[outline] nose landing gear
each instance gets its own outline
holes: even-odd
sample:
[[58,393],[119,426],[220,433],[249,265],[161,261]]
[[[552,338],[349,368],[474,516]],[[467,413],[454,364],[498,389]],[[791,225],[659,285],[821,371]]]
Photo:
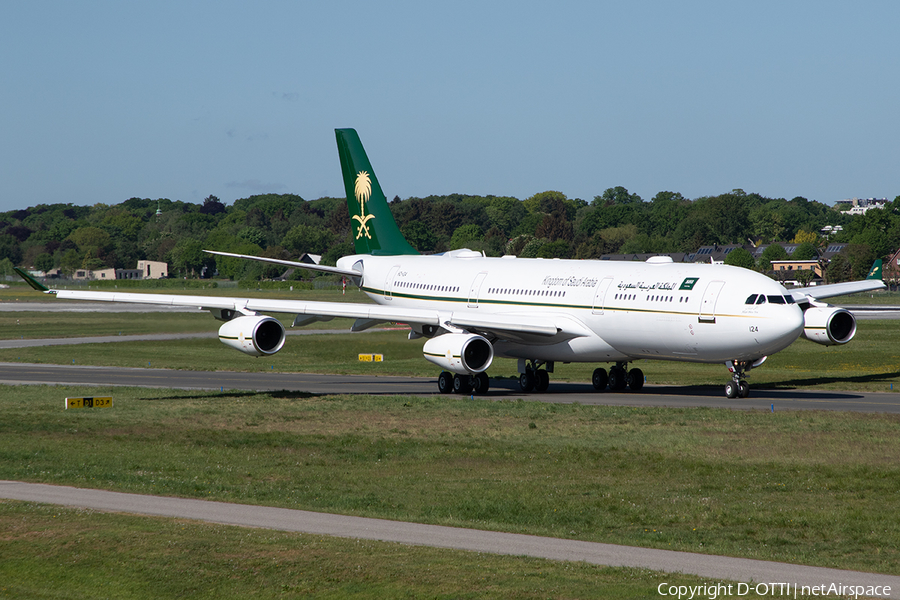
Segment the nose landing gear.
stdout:
[[741,361],[727,361],[726,365],[732,374],[732,381],[725,384],[725,391],[726,397],[730,399],[739,398],[745,398],[749,396],[750,388],[745,378],[746,372],[764,362],[765,358],[752,363]]

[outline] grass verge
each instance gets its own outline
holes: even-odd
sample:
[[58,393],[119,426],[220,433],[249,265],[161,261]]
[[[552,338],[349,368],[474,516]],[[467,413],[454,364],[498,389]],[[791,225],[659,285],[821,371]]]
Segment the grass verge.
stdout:
[[120,598],[214,598],[218,600],[253,598],[494,598],[503,599],[584,598],[611,598],[632,599],[654,597],[659,584],[697,586],[708,582],[696,577],[662,573],[641,569],[609,568],[520,557],[512,557],[367,541],[257,530],[176,520],[107,514],[59,507],[0,501],[0,530],[5,532],[0,544],[5,556],[0,563],[0,597],[16,599],[62,597],[69,599]]
[[[215,393],[117,388],[111,390],[28,386],[3,389],[4,420],[0,425],[0,478],[267,505],[678,550],[682,550],[895,574],[900,573],[900,446],[896,433],[900,419],[897,415],[634,408],[487,401],[440,397],[308,397],[301,394]],[[64,395],[113,395],[113,409],[63,411]]]

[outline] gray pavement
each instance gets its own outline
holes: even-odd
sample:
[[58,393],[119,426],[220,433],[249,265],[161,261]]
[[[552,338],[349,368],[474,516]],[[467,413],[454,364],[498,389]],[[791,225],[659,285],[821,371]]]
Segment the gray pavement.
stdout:
[[[144,368],[132,368],[22,363],[0,363],[0,382],[11,385],[40,384],[120,386],[212,390],[285,391],[318,395],[337,394],[432,395],[437,393],[436,378],[368,375],[339,375],[280,372],[276,370],[260,372],[199,371]],[[646,385],[641,392],[596,392],[590,383],[552,382],[546,393],[523,393],[514,378],[491,378],[491,388],[485,397],[496,400],[522,399],[553,403],[579,403],[589,405],[678,407],[682,408],[707,407],[770,411],[793,410],[821,410],[888,413],[900,413],[900,393],[826,391],[794,389],[765,390],[752,388],[750,397],[742,399],[729,399],[724,396],[721,386],[678,386]]]
[[352,538],[507,555],[534,557],[562,561],[576,561],[599,565],[644,568],[659,571],[691,574],[719,581],[754,582],[775,582],[810,586],[834,583],[849,586],[890,586],[891,591],[879,596],[890,597],[892,591],[900,592],[900,576],[884,575],[756,560],[623,546],[543,537],[328,514],[297,510],[179,498],[152,496],[0,480],[0,498],[86,508],[102,511],[189,519],[208,522]]

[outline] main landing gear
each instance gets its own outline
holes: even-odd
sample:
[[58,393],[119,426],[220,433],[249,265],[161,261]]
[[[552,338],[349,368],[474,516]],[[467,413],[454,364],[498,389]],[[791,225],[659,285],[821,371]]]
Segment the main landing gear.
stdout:
[[644,384],[644,375],[641,369],[637,368],[627,369],[627,362],[618,362],[616,365],[610,368],[609,373],[603,368],[599,368],[595,369],[592,375],[592,384],[595,389],[599,391],[605,390],[608,387],[610,391],[623,391],[626,387],[632,391],[637,391],[641,390]]
[[553,371],[553,363],[548,363],[540,361],[531,361],[520,374],[519,379],[519,386],[523,392],[528,392],[535,391],[542,393],[548,389],[550,381],[549,373]]
[[439,375],[438,382],[438,388],[440,393],[445,394],[453,393],[460,394],[469,394],[480,395],[485,393],[489,390],[490,381],[488,375],[483,372],[473,375],[460,375],[444,371]]
[[[620,362],[611,367],[609,373],[603,368],[595,369],[592,376],[592,383],[595,389],[604,391],[607,387],[612,391],[620,391],[627,388],[633,391],[640,391],[644,384],[644,375],[640,368],[627,369],[627,362]],[[547,390],[549,385],[549,373],[553,372],[553,362],[532,361],[523,367],[520,362],[520,372],[519,383],[523,393],[532,391],[543,392]]]

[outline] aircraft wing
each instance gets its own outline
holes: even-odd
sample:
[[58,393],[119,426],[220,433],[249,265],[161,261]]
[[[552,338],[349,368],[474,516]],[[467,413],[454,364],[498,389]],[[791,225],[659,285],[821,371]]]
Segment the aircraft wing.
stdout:
[[879,279],[868,279],[859,281],[831,284],[806,288],[799,290],[791,290],[795,300],[802,301],[803,297],[815,300],[834,297],[848,294],[885,289],[886,285]]
[[174,306],[190,306],[212,311],[230,310],[239,313],[282,313],[303,316],[334,318],[339,317],[357,319],[354,329],[361,330],[380,322],[394,322],[442,327],[446,326],[492,333],[503,339],[527,335],[550,338],[561,333],[570,338],[588,334],[583,327],[564,315],[556,317],[550,316],[487,314],[468,309],[448,311],[356,303],[326,302],[271,299],[137,293],[70,290],[56,290],[48,288],[23,271],[15,269],[33,288],[61,299]]
[[71,290],[47,290],[61,299],[198,307],[205,310],[230,310],[241,313],[283,313],[301,316],[340,317],[357,319],[360,325],[354,329],[364,329],[369,325],[379,322],[394,322],[425,325],[454,327],[495,333],[499,337],[506,337],[505,333],[534,335],[551,337],[563,332],[569,337],[586,334],[561,318],[561,325],[553,322],[553,318],[522,315],[483,314],[465,309],[457,311],[446,311],[356,303],[327,302],[250,298],[83,291]]

